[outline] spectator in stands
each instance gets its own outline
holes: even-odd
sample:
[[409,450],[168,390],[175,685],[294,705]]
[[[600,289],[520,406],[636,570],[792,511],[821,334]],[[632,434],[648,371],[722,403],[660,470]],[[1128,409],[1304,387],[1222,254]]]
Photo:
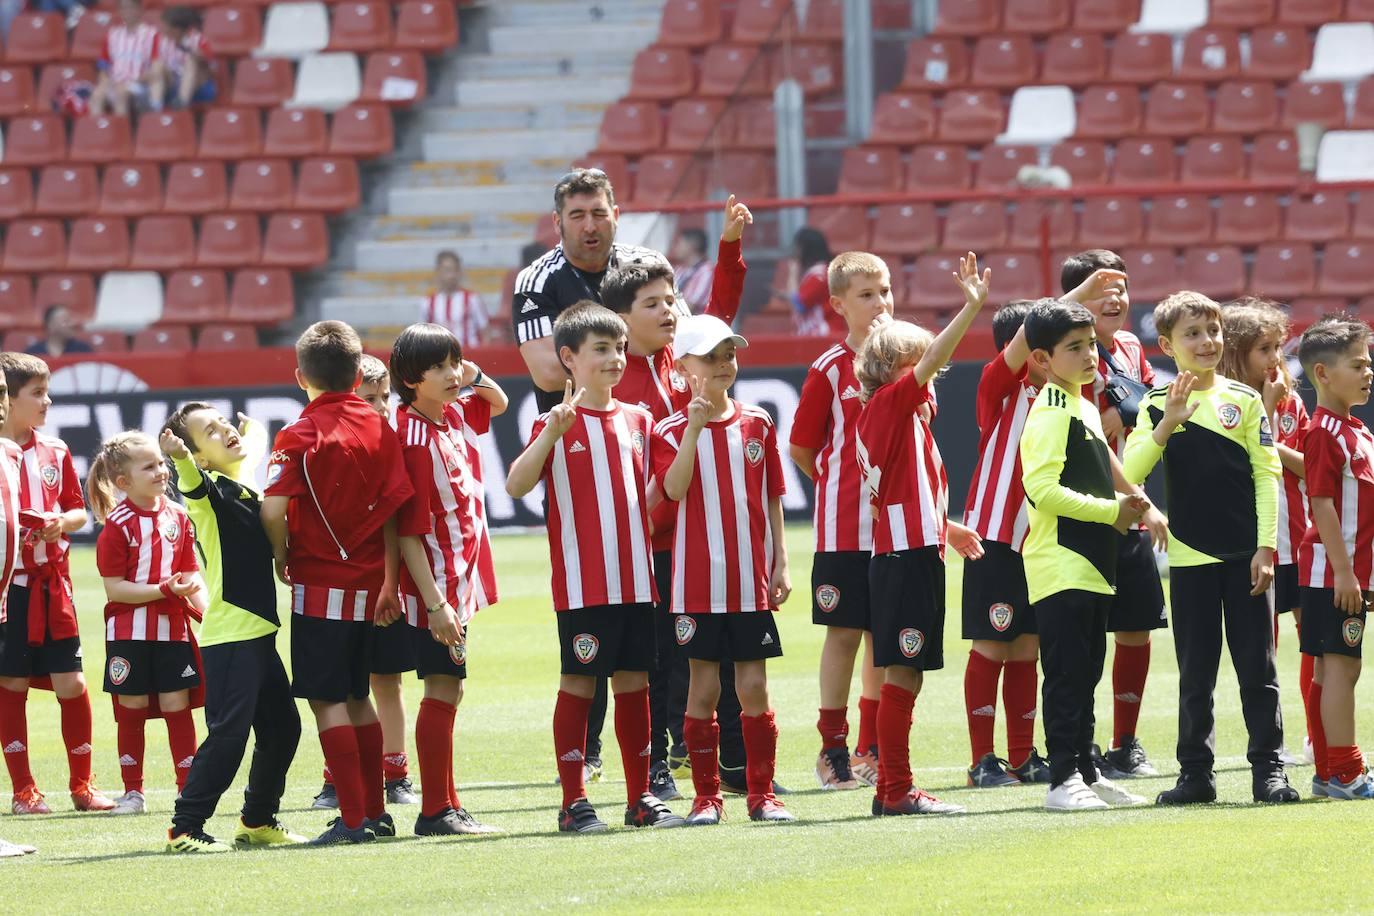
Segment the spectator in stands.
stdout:
[[50,305],[44,312],[45,337],[28,347],[26,352],[32,355],[49,358],[93,352],[91,345],[76,336],[80,329],[69,309],[63,305]]
[[694,313],[703,310],[710,299],[714,269],[714,265],[709,259],[707,253],[707,236],[703,230],[689,227],[680,233],[672,251],[672,259],[675,265],[675,279],[680,301],[684,301]]
[[457,337],[464,348],[483,345],[492,339],[492,330],[486,305],[477,293],[463,286],[464,274],[460,256],[453,250],[442,250],[436,256],[435,277],[436,290],[425,299],[424,320],[447,328]]
[[97,63],[99,78],[90,101],[90,113],[98,115],[110,112],[126,116],[134,108],[161,108],[163,87],[156,80],[154,62],[158,59],[161,40],[159,31],[154,25],[142,21],[142,5],[140,0],[118,0],[119,22],[108,30],[101,56]]
[[202,19],[200,13],[191,7],[173,6],[165,9],[162,15],[158,58],[153,65],[153,81],[156,87],[156,94],[168,99],[170,107],[187,108],[195,104],[207,104],[214,101],[218,92],[213,71],[213,58],[210,46],[201,32]]
[[829,306],[828,266],[832,256],[826,238],[820,230],[810,227],[802,227],[794,236],[788,271],[786,290],[776,291],[792,304],[798,334],[839,337],[846,333],[843,318]]

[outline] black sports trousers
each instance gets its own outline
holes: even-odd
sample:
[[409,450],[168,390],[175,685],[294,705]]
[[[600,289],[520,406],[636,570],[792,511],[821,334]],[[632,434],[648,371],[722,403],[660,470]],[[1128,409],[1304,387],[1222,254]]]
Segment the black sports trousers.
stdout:
[[1099,777],[1090,755],[1095,725],[1094,693],[1102,674],[1106,649],[1107,618],[1114,597],[1081,590],[1068,590],[1053,594],[1032,605],[1039,631],[1042,672],[1042,714],[1053,787],[1062,784],[1077,771],[1089,785]]

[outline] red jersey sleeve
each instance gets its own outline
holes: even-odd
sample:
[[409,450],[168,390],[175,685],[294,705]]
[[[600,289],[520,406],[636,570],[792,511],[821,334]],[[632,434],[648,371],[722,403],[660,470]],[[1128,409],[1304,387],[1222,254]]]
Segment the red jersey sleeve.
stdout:
[[799,282],[797,295],[800,302],[806,307],[822,307],[829,310],[829,298],[828,281],[824,272],[808,271]]
[[770,422],[767,426],[767,431],[765,437],[765,463],[768,484],[766,496],[770,499],[780,497],[785,493],[786,488],[777,436],[776,426]]
[[308,440],[304,434],[304,421],[298,421],[278,431],[268,465],[264,496],[302,496],[307,492],[302,471],[302,462]]
[[1147,385],[1153,387],[1155,383],[1156,374],[1152,364],[1146,356],[1143,347],[1138,352],[1139,368],[1141,375],[1141,381]]
[[464,424],[472,430],[475,434],[480,435],[487,433],[490,429],[492,414],[492,407],[489,402],[474,394],[462,399],[462,414]]
[[[649,471],[653,480],[661,492],[663,484],[663,479],[676,457],[678,450],[676,438],[670,438],[662,433],[655,427],[651,432],[649,449],[650,465]],[[664,500],[668,502],[665,495]]]
[[195,547],[195,536],[193,523],[187,515],[181,513],[180,518],[182,533],[176,564],[176,571],[189,573],[199,571],[200,567]]
[[79,509],[84,509],[85,505],[81,484],[76,471],[70,450],[64,455],[62,471],[62,484],[59,496],[59,505],[64,512]]
[[[546,415],[541,415],[532,425],[530,436],[527,444],[527,448],[533,444],[547,424]],[[544,461],[541,474],[547,474],[553,459],[553,449],[550,449],[549,453]]]
[[722,240],[719,244],[717,261],[714,268],[711,294],[705,313],[719,317],[728,323],[732,323],[739,310],[747,271],[747,267],[742,257],[742,241],[727,242]]
[[834,397],[834,392],[825,376],[815,369],[810,368],[804,380],[790,435],[790,443],[800,447],[818,450],[824,446]]
[[1019,389],[1021,377],[1012,371],[1005,358],[1005,350],[986,365],[980,378],[976,398],[976,422],[981,431],[994,424],[1007,399]]
[[1306,486],[1309,498],[1337,498],[1341,493],[1345,460],[1343,450],[1331,433],[1319,426],[1313,426],[1303,441],[1303,454]]
[[402,451],[404,466],[415,492],[397,513],[397,534],[401,536],[416,536],[430,533],[433,527],[430,505],[431,484],[433,471],[433,459],[428,446],[406,446]]
[[106,524],[97,539],[96,552],[97,567],[101,577],[124,577],[126,569],[127,540],[117,525]]
[[101,69],[107,69],[111,66],[112,60],[110,50],[110,32],[113,30],[107,30],[106,34],[102,42],[101,52],[97,62]]
[[913,370],[904,370],[900,378],[895,382],[891,383],[893,387],[892,410],[907,413],[914,413],[921,404],[932,403],[932,417],[934,413],[934,406],[930,388],[928,384],[922,384],[917,381]]

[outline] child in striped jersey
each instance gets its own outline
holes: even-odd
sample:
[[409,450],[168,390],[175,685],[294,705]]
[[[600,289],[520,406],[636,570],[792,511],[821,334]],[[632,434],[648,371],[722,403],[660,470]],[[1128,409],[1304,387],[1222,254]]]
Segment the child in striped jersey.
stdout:
[[[20,530],[18,520],[19,502],[18,476],[21,457],[19,447],[9,440],[0,439],[0,552],[0,625],[6,620],[6,598],[10,581],[19,559]],[[0,858],[20,857],[37,852],[36,847],[26,844],[16,844],[0,838]],[[7,418],[9,404],[8,391],[4,378],[0,373],[0,424]]]

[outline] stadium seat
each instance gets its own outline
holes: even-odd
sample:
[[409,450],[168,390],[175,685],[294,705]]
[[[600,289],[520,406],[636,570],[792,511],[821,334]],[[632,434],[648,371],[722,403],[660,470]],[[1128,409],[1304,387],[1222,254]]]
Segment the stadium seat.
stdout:
[[294,204],[295,209],[336,213],[357,208],[361,200],[360,179],[356,161],[350,157],[306,158],[300,165]]
[[1121,254],[1129,272],[1131,297],[1134,303],[1154,303],[1179,289],[1179,272],[1175,248],[1171,247],[1154,248],[1134,248],[1123,250]]
[[[1299,333],[1311,324],[1324,317],[1346,311],[1348,307],[1348,300],[1344,297],[1299,297],[1288,303],[1288,312],[1293,333]],[[1369,314],[1368,308],[1371,304],[1366,301],[1362,310],[1365,314]]]
[[[112,22],[112,15],[106,10],[88,9],[87,13],[81,16],[71,34],[71,46],[65,58],[72,60],[93,61],[100,59],[104,51],[106,35]],[[219,45],[213,45],[218,52]]]
[[195,233],[190,216],[168,214],[141,217],[135,224],[133,247],[130,263],[136,270],[169,271],[191,266],[194,261]]
[[1355,81],[1374,73],[1374,22],[1342,22],[1321,24],[1316,37],[1311,68],[1302,76],[1306,80]]
[[966,44],[962,39],[932,37],[928,36],[911,41],[908,45],[901,86],[905,88],[920,89],[943,89],[961,85],[968,81],[970,73],[970,62]]
[[9,223],[6,231],[2,267],[5,272],[35,272],[59,270],[65,268],[66,252],[66,238],[60,221],[49,219],[20,219]]
[[146,112],[140,116],[133,156],[140,160],[158,162],[170,162],[192,158],[195,154],[197,140],[195,122],[189,111]]
[[1214,101],[1213,128],[1218,131],[1253,134],[1272,129],[1277,125],[1279,108],[1274,85],[1271,81],[1234,80],[1223,83],[1217,90]]
[[887,204],[877,207],[871,239],[872,250],[881,256],[895,258],[912,258],[936,248],[939,243],[939,226],[935,206],[928,203],[912,203],[908,204]]
[[1350,225],[1351,229],[1350,233],[1354,238],[1369,239],[1374,239],[1374,194],[1366,193],[1357,194],[1353,216]]
[[310,54],[300,61],[294,93],[287,105],[296,108],[317,108],[333,112],[363,97],[368,100],[408,104],[425,96],[425,80],[422,60],[414,52],[394,53],[389,52],[375,53],[368,56],[368,80],[366,86],[355,54],[344,52]]
[[1286,86],[1281,125],[1286,128],[1294,128],[1301,122],[1316,122],[1328,129],[1338,129],[1344,127],[1346,120],[1346,109],[1343,85],[1337,82],[1295,82]]
[[725,149],[770,150],[776,149],[776,125],[771,97],[742,99],[728,107],[721,124],[723,132],[716,142],[717,146]]
[[332,4],[328,49],[332,51],[367,52],[392,46],[392,15],[391,6],[378,0],[348,0]]
[[66,266],[68,270],[99,272],[122,269],[128,264],[130,253],[130,242],[127,223],[123,218],[87,217],[73,222],[68,243]]
[[1068,86],[1030,86],[1016,89],[1012,98],[1005,131],[999,138],[1000,143],[1043,145],[1060,141],[1076,132],[1076,114],[1073,93]]
[[[844,36],[844,10],[845,0],[812,0],[807,5],[803,30],[806,37],[812,40],[842,43]],[[902,21],[904,26],[910,24],[910,10],[902,10],[905,15]]]
[[603,116],[597,139],[597,150],[628,155],[640,155],[655,151],[663,145],[663,124],[658,104],[653,102],[638,102],[621,100],[607,107]]
[[1311,245],[1306,243],[1285,243],[1263,244],[1256,250],[1249,287],[1254,293],[1281,301],[1285,301],[1312,293],[1316,285],[1316,269],[1315,256]]
[[790,0],[739,0],[734,13],[730,39],[740,43],[755,44],[776,44],[795,39],[798,31],[794,5]]
[[1009,248],[1038,251],[1041,247],[1042,233],[1045,216],[1049,217],[1049,243],[1052,249],[1075,246],[1078,234],[1078,222],[1072,201],[1047,199],[1040,201],[1020,201],[1010,215],[1010,228],[1008,242]]
[[968,158],[966,146],[958,145],[931,145],[917,147],[912,154],[907,174],[905,189],[913,191],[927,191],[932,188],[964,189],[972,186],[973,168]]
[[35,285],[34,300],[35,304],[44,309],[52,305],[64,305],[78,321],[85,321],[93,315],[95,304],[95,284],[89,274],[60,272],[42,274]]
[[1241,55],[1239,35],[1234,30],[1208,28],[1191,31],[1183,38],[1182,53],[1176,73],[1177,79],[1216,82],[1238,76],[1240,71]]
[[63,16],[56,13],[34,12],[21,12],[11,21],[6,42],[6,60],[10,63],[39,64],[63,59],[67,53],[67,33]]
[[32,213],[34,208],[34,191],[31,171],[27,168],[2,168],[0,172],[0,220],[9,220]]
[[889,147],[852,147],[844,150],[837,190],[838,194],[879,194],[899,191],[903,183],[903,164],[897,151]]
[[664,4],[660,20],[659,44],[693,48],[701,48],[718,43],[723,37],[723,22],[719,0],[669,0]]
[[317,109],[283,109],[272,109],[268,115],[266,134],[263,147],[263,155],[277,157],[301,157],[323,153],[327,143],[327,126],[325,113]]
[[170,351],[174,352],[187,351],[192,348],[192,339],[190,328],[185,326],[160,326],[136,331],[133,335],[130,350],[135,351]]
[[999,200],[986,201],[961,201],[951,204],[946,215],[942,240],[942,248],[961,252],[970,250],[983,251],[1006,246],[1008,235],[1008,220],[1004,204]]
[[1105,46],[1101,36],[1093,33],[1080,33],[1060,32],[1049,36],[1046,45],[1041,78],[1045,83],[1081,86],[1096,84],[1105,80],[1107,67]]
[[1213,218],[1208,198],[1200,195],[1174,195],[1154,198],[1150,209],[1146,237],[1147,243],[1154,245],[1172,244],[1179,246],[1196,245],[1210,241],[1213,236]]
[[228,208],[234,211],[272,212],[289,208],[293,197],[293,179],[291,166],[288,161],[279,159],[243,160],[236,165],[230,191]]
[[57,115],[41,114],[11,118],[4,134],[3,160],[8,166],[40,166],[66,159],[66,135],[62,120]]
[[1165,138],[1145,137],[1133,137],[1117,142],[1112,179],[1115,184],[1156,184],[1171,183],[1177,180],[1177,159],[1174,152],[1173,141]]
[[1328,194],[1318,192],[1310,196],[1293,194],[1284,212],[1285,221],[1283,237],[1291,241],[1305,241],[1322,242],[1345,237],[1351,230],[1351,209],[1344,192]]
[[727,97],[772,94],[770,55],[761,47],[721,44],[709,47],[704,54],[701,64],[701,77],[698,89],[700,95],[708,97]]
[[771,196],[776,193],[777,183],[775,155],[744,151],[727,151],[711,157],[711,168],[707,173],[708,190],[712,192],[722,192],[735,187],[757,187],[763,193]]
[[[574,168],[599,168],[607,175],[618,196],[628,200],[632,198],[633,179],[627,159],[619,155],[596,153],[573,161]],[[547,223],[549,220],[540,220],[540,223]]]
[[39,216],[74,217],[94,210],[98,198],[96,169],[89,165],[46,166],[40,173],[34,211]]
[[258,155],[261,150],[261,121],[257,111],[249,109],[214,108],[206,112],[201,129],[198,155],[202,158],[215,159],[241,159]]
[[108,216],[139,216],[159,210],[163,201],[161,172],[157,165],[149,163],[125,163],[106,167],[102,176],[98,212]]
[[[345,92],[327,82],[336,78],[348,81],[353,79],[347,55],[337,55],[338,59],[317,63],[316,68],[323,71],[320,92],[331,95],[322,106],[332,111],[340,107],[336,102],[352,93],[351,102],[355,97],[370,102],[383,102],[403,107],[422,100],[427,96],[427,78],[423,59],[416,51],[376,52],[368,55],[362,77],[361,94],[353,93],[353,83],[349,83]],[[301,85],[298,81],[297,98],[293,104],[318,104],[309,101],[309,95],[301,96]]]
[[935,108],[932,98],[926,93],[892,92],[879,96],[874,107],[872,128],[869,138],[870,143],[892,143],[905,146],[928,141],[934,138],[936,122]]
[[1206,24],[1208,16],[1208,0],[1141,0],[1140,18],[1132,28],[1144,32],[1166,32],[1176,34],[1183,34],[1201,27]]
[[1293,80],[1309,67],[1311,56],[1311,44],[1304,29],[1300,27],[1282,26],[1257,28],[1250,36],[1250,54],[1244,71],[1252,78],[1277,80]]
[[1205,88],[1198,84],[1166,82],[1151,87],[1146,102],[1143,129],[1145,133],[1179,137],[1191,136],[1207,130],[1210,124],[1210,105]]
[[1374,161],[1374,132],[1364,131],[1331,131],[1323,136],[1319,147],[1316,176],[1318,181],[1328,182],[1343,181],[1368,181],[1370,173],[1370,163]]
[[202,214],[224,209],[227,205],[227,180],[224,165],[218,161],[177,162],[169,169],[166,187],[165,201],[162,209],[170,213],[189,214]]
[[975,37],[996,31],[1002,23],[1002,0],[939,0],[939,7],[935,26],[933,32],[937,34]]
[[295,82],[291,61],[284,58],[258,58],[240,60],[235,67],[231,104],[235,106],[272,108],[282,105],[291,97]]
[[1075,186],[1088,186],[1105,184],[1109,181],[1109,172],[1105,144],[1099,141],[1070,141],[1056,145],[1050,151],[1050,165],[1064,168],[1069,174]]
[[436,53],[457,45],[459,38],[459,22],[452,3],[435,0],[405,0],[397,7],[397,20],[393,46],[399,49],[420,51],[426,53]]
[[1004,8],[1004,28],[1009,32],[1050,35],[1067,29],[1072,16],[1072,12],[1069,0],[1006,0]]
[[1082,91],[1076,123],[1078,136],[1098,138],[1115,138],[1129,136],[1139,131],[1142,118],[1142,111],[1138,92],[1132,86],[1091,86]]
[[1029,145],[1012,145],[992,144],[982,149],[976,173],[976,186],[982,188],[1006,188],[1016,186],[1018,169],[1026,165],[1039,165],[1039,151],[1037,147]]
[[380,105],[354,104],[332,115],[329,140],[329,153],[337,155],[348,155],[366,159],[376,158],[390,153],[394,147],[393,121],[390,112]]
[[35,330],[14,330],[4,334],[2,346],[5,350],[15,352],[23,352],[43,340],[43,335]]
[[674,200],[695,200],[705,197],[705,172],[691,153],[657,153],[642,157],[639,161],[634,187],[634,200],[638,203],[663,203]]
[[1266,134],[1255,138],[1251,152],[1249,168],[1249,178],[1254,181],[1287,180],[1296,178],[1298,170],[1297,143],[1291,134]]
[[197,350],[214,352],[253,349],[259,346],[257,335],[251,325],[215,323],[203,326],[197,336],[195,345]]
[[174,324],[178,323],[195,324],[224,319],[228,310],[228,288],[225,274],[219,270],[182,270],[174,272],[167,278],[164,296],[164,304],[161,322]]
[[1234,246],[1202,247],[1195,246],[1184,249],[1181,279],[1184,288],[1199,291],[1217,301],[1232,299],[1244,292],[1246,288],[1245,266],[1241,251]]
[[229,314],[229,319],[256,324],[273,324],[290,319],[294,313],[294,295],[290,275],[285,269],[253,269],[236,271],[231,284]]
[[670,101],[691,95],[695,85],[696,75],[689,53],[685,49],[651,47],[642,50],[635,56],[631,70],[628,99]]
[[42,323],[42,315],[33,295],[33,288],[30,278],[26,275],[0,275],[0,330],[9,331],[17,327],[39,327]]
[[284,214],[274,214],[269,218],[263,242],[262,264],[272,266],[283,266],[294,269],[307,270],[323,266],[328,259],[328,233],[322,214]]
[[1044,289],[1040,264],[1035,256],[1022,252],[991,253],[983,259],[983,263],[992,270],[992,276],[997,278],[999,294],[1003,302],[1015,299],[1034,299],[1044,295],[1059,292]]
[[1074,7],[1073,27],[1077,30],[1116,33],[1125,31],[1138,20],[1140,13],[1140,0],[1075,0]]
[[247,56],[262,43],[262,26],[261,15],[257,8],[250,6],[214,6],[205,11],[202,32],[207,41],[218,55],[232,57]]
[[943,141],[974,144],[991,142],[1004,130],[1005,116],[999,94],[993,90],[954,90],[944,95],[941,105],[938,134]]
[[50,111],[52,101],[62,84],[68,81],[85,81],[94,85],[96,78],[96,71],[92,64],[85,62],[65,62],[45,65],[40,72],[35,93],[35,110]]
[[1277,18],[1279,22],[1303,25],[1313,27],[1341,19],[1342,0],[1279,0]]
[[329,42],[330,26],[325,4],[318,2],[277,2],[268,7],[262,43],[256,52],[264,57],[277,58],[303,58],[311,54],[323,51]]
[[1275,0],[1211,0],[1209,22],[1212,26],[1238,28],[1246,29],[1267,24],[1272,21],[1275,10]]
[[106,163],[129,158],[132,153],[132,134],[129,119],[123,116],[103,115],[77,118],[73,123],[69,156],[72,161]]
[[1349,125],[1353,129],[1367,130],[1374,129],[1374,77],[1370,77],[1363,80],[1357,85],[1354,103]]
[[1347,0],[1344,14],[1344,18],[1348,21],[1363,22],[1374,22],[1374,0]]
[[1367,294],[1370,288],[1369,275],[1370,258],[1374,255],[1374,245],[1368,242],[1350,241],[1329,244],[1325,247],[1319,272],[1316,291],[1325,295],[1359,296]]
[[12,117],[35,109],[34,85],[32,69],[24,64],[17,66],[0,66],[0,117]]
[[1247,246],[1279,239],[1282,234],[1282,210],[1277,195],[1265,193],[1222,194],[1215,216],[1215,237],[1218,242]]
[[1024,35],[1014,36],[981,36],[975,44],[970,81],[977,85],[1009,89],[1036,82],[1037,64],[1035,50],[1030,37]]
[[1205,136],[1191,138],[1186,144],[1181,166],[1180,180],[1184,182],[1213,182],[1242,181],[1245,176],[1245,154],[1240,138],[1233,136]]
[[1144,234],[1144,213],[1139,201],[1133,198],[1091,197],[1084,199],[1080,222],[1080,238],[1084,244],[1116,250],[1140,244]]
[[787,45],[774,56],[774,72],[772,78],[774,84],[786,79],[796,79],[806,97],[821,95],[837,90],[842,84],[843,66],[841,55],[831,45],[799,42]]
[[950,276],[959,270],[959,255],[943,252],[935,252],[918,257],[904,296],[907,307],[952,311],[962,304],[957,301],[958,291]]
[[664,150],[680,152],[693,152],[710,144],[721,147],[731,146],[736,118],[728,116],[726,101],[717,99],[680,99],[672,105],[669,112]]
[[128,335],[121,331],[111,331],[91,330],[88,326],[83,338],[92,346],[94,352],[103,354],[128,352],[130,348]]
[[239,267],[256,263],[264,253],[260,223],[256,215],[242,213],[211,214],[201,220],[195,263],[197,267]]
[[825,237],[831,250],[836,252],[856,250],[861,251],[870,250],[871,228],[865,205],[850,205],[844,206],[808,207],[806,224],[821,231]]
[[1115,82],[1151,84],[1170,79],[1173,73],[1173,43],[1168,35],[1153,33],[1119,34],[1109,57],[1108,79]]

